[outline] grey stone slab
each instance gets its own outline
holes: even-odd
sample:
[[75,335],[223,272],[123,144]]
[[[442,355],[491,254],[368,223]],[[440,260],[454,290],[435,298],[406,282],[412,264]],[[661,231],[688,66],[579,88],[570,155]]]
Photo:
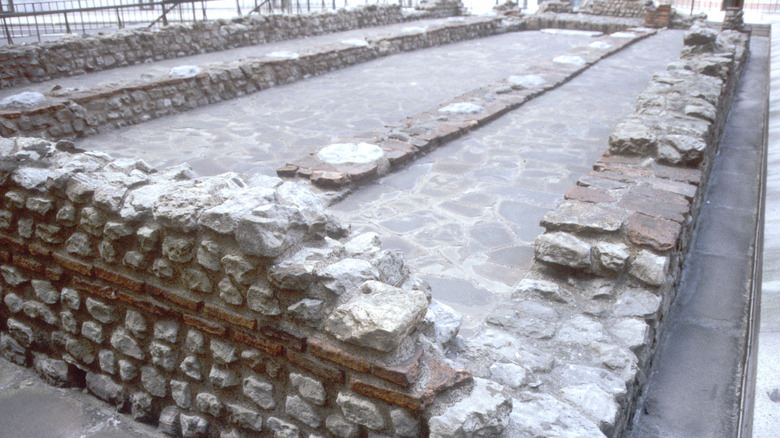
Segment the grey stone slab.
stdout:
[[708,204],[704,204],[701,208],[697,226],[697,232],[700,237],[694,244],[694,250],[706,253],[738,258],[743,258],[752,254],[752,239],[755,232],[755,213],[738,210],[731,210],[712,203]]
[[[753,175],[721,172],[717,172],[710,175],[710,183],[707,189],[708,196],[719,199],[718,205],[723,207],[742,210],[747,212],[753,210],[756,204],[756,196],[758,189],[759,179],[759,175],[755,174]],[[732,189],[735,187],[743,187],[750,190],[753,195],[747,196],[740,196]]]

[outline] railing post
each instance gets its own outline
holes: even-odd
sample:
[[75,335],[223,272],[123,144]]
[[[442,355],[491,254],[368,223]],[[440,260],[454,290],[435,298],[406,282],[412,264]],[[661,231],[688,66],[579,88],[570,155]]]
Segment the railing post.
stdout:
[[242,15],[240,7],[239,0],[236,0],[236,5],[238,17]]
[[163,0],[161,4],[162,10],[162,15],[163,25],[168,27],[167,12],[165,8],[165,1]]
[[8,42],[9,45],[13,44],[13,43],[9,28],[5,17],[3,17],[3,28],[5,32],[6,38]]
[[120,29],[123,28],[123,25],[120,13],[120,9],[119,8],[115,8],[115,10],[117,21],[118,26]]
[[39,25],[38,22],[37,18],[37,14],[35,14],[35,3],[32,3],[32,9],[34,14],[33,16],[35,24],[38,42],[41,42]]
[[66,32],[70,35],[71,31],[67,16],[67,12],[64,12],[63,14],[66,28]]

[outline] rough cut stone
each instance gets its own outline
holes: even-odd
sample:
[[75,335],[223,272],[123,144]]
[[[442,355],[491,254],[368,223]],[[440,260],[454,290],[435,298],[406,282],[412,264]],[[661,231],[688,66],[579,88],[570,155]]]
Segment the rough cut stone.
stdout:
[[37,373],[43,377],[46,382],[54,386],[61,387],[67,386],[73,383],[73,381],[68,363],[62,360],[51,359],[43,355],[37,355],[34,359],[34,367]]
[[125,327],[137,337],[141,338],[145,337],[147,329],[146,321],[139,311],[132,310],[128,310],[125,315]]
[[206,438],[208,435],[208,422],[203,418],[198,416],[181,413],[179,419],[182,435],[183,438]]
[[17,340],[22,346],[26,348],[31,345],[35,338],[33,331],[29,326],[20,322],[15,319],[9,318],[6,323],[8,330],[13,338]]
[[17,295],[13,293],[8,293],[4,298],[4,302],[6,306],[11,313],[17,313],[22,311],[24,305],[24,301]]
[[333,294],[340,295],[351,292],[364,282],[370,280],[378,280],[380,275],[376,268],[368,262],[364,260],[354,259],[347,258],[328,266],[317,272],[320,284],[327,290]]
[[655,157],[658,140],[654,129],[643,119],[629,117],[618,124],[609,138],[610,153],[617,154],[637,155],[647,157]]
[[324,405],[327,395],[324,387],[322,383],[312,378],[300,374],[290,373],[290,379],[291,383],[301,396],[310,402],[320,406]]
[[275,197],[273,189],[265,188],[251,188],[215,207],[205,210],[199,219],[199,225],[222,234],[231,234],[235,231],[241,217],[251,213],[253,209],[259,206],[273,202]]
[[172,380],[170,382],[171,391],[171,395],[174,401],[180,408],[185,409],[189,409],[191,404],[192,398],[191,393],[190,384],[184,381]]
[[229,304],[238,305],[243,304],[243,295],[240,289],[234,285],[232,281],[228,277],[224,277],[218,284],[219,295],[220,299]]
[[668,269],[669,261],[669,257],[660,256],[656,255],[649,251],[645,250],[641,250],[636,256],[629,266],[629,273],[638,279],[648,284],[655,286],[660,286],[665,282]]
[[565,296],[559,285],[551,281],[528,279],[521,280],[513,293],[514,296],[521,297],[526,297],[535,295],[540,297],[558,302],[565,303],[569,301]]
[[577,238],[570,234],[562,232],[554,232],[540,235],[535,242],[535,256],[537,260],[544,262],[580,269],[589,268],[591,265],[591,246],[586,242]]
[[540,224],[549,230],[558,230],[576,232],[594,232],[605,233],[618,231],[629,214],[625,210],[613,207],[574,201],[563,201],[556,209],[546,213]]
[[87,321],[82,324],[81,332],[84,337],[98,344],[102,343],[105,338],[103,331],[103,326],[95,321]]
[[159,340],[163,340],[172,343],[176,343],[178,338],[178,334],[179,326],[175,321],[159,321],[154,324],[154,338]]
[[359,430],[358,426],[346,420],[341,414],[333,413],[326,418],[326,427],[329,432],[338,437],[343,438],[357,438]]
[[227,402],[226,407],[229,414],[229,420],[243,427],[256,431],[261,431],[262,427],[263,417],[257,411],[238,404],[228,403]]
[[145,357],[144,351],[140,348],[135,340],[129,335],[124,327],[117,327],[112,334],[110,341],[111,345],[120,352],[124,354],[139,360],[143,360]]
[[229,255],[224,256],[221,260],[221,263],[226,273],[234,279],[238,284],[249,285],[252,283],[254,276],[254,265],[245,258],[238,255]]
[[300,438],[300,432],[298,427],[290,423],[284,421],[275,417],[269,417],[266,423],[268,429],[274,433],[274,438]]
[[175,360],[174,352],[173,348],[168,345],[158,341],[153,341],[149,346],[152,363],[169,372],[173,371],[176,365]]
[[272,409],[276,406],[273,390],[273,385],[267,382],[262,381],[252,375],[243,380],[242,390],[245,395],[259,406],[262,408],[267,410]]
[[274,298],[273,291],[267,285],[260,283],[256,283],[248,289],[246,298],[247,300],[247,305],[250,309],[261,313],[270,316],[278,315],[282,313],[280,302]]
[[178,408],[175,406],[169,406],[162,409],[159,419],[158,428],[162,433],[175,437],[180,436],[181,428],[179,420],[180,413]]
[[360,396],[342,391],[337,395],[337,403],[346,419],[352,422],[366,427],[373,430],[378,430],[383,428],[385,424],[384,418],[378,406],[373,402]]
[[136,378],[138,371],[136,366],[132,362],[122,359],[118,360],[119,373],[121,380],[126,381],[130,381]]
[[62,303],[71,309],[76,310],[80,309],[80,299],[79,292],[74,289],[66,287],[62,289],[61,296],[60,296]]
[[505,363],[495,362],[489,369],[492,379],[502,384],[512,388],[517,389],[528,383],[529,378],[528,371],[524,368],[518,365],[511,363]]
[[156,397],[165,397],[167,393],[167,378],[163,375],[154,367],[146,366],[141,367],[141,380],[144,387],[150,394]]
[[414,437],[418,436],[420,427],[419,421],[407,411],[403,409],[392,409],[390,415],[394,430],[397,435],[404,437]]
[[12,286],[18,286],[29,281],[29,279],[25,276],[15,267],[11,265],[4,265],[0,268],[0,272],[7,283]]
[[98,355],[99,365],[101,370],[109,374],[116,374],[116,358],[114,352],[111,350],[101,350]]
[[590,420],[568,404],[558,400],[549,394],[525,392],[520,400],[513,400],[513,408],[511,416],[511,423],[505,434],[509,436],[520,436],[547,437],[547,436],[604,438],[605,436],[594,421]]
[[211,384],[216,386],[220,388],[226,388],[239,385],[240,381],[238,377],[235,372],[229,369],[224,369],[213,365],[209,374],[209,380]]
[[285,409],[285,413],[311,427],[315,428],[319,427],[322,422],[322,419],[311,405],[305,401],[298,395],[294,395],[286,397]]
[[87,297],[86,306],[89,314],[97,320],[103,323],[107,324],[115,322],[118,318],[118,314],[115,307]]
[[305,323],[308,325],[317,326],[323,317],[323,309],[324,303],[320,300],[306,298],[288,307],[287,312],[288,315]]
[[420,324],[426,313],[428,302],[424,293],[419,291],[406,291],[375,281],[368,281],[361,286],[359,293],[337,308],[325,322],[325,330],[342,341],[386,352],[393,350]]
[[461,438],[481,436],[486,437],[500,437],[509,422],[509,415],[512,410],[512,400],[503,395],[503,388],[498,384],[479,378],[475,378],[473,391],[464,399],[446,409],[441,415],[435,416],[429,420],[430,434],[431,438]]
[[218,417],[222,411],[223,405],[217,396],[209,393],[199,393],[196,397],[195,402],[195,406],[200,412],[204,412],[216,417]]
[[463,316],[457,311],[433,298],[430,303],[424,320],[425,334],[432,340],[441,346],[445,346],[451,342],[459,332],[462,322]]
[[187,333],[185,341],[185,348],[189,351],[193,353],[200,354],[204,352],[205,345],[205,341],[202,333],[194,329],[190,329]]
[[89,391],[99,398],[113,405],[120,407],[126,403],[126,395],[123,386],[114,382],[110,377],[98,373],[88,372],[86,375],[86,384]]
[[593,247],[593,259],[597,262],[599,266],[605,269],[616,272],[621,272],[626,264],[629,254],[627,245],[620,243],[597,242]]

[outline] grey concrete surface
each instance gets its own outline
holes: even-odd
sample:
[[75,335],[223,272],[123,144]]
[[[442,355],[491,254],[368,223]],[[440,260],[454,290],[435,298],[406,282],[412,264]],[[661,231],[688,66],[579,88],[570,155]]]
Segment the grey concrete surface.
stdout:
[[575,46],[587,44],[591,36],[552,35],[539,32],[517,32],[387,57],[288,85],[276,87],[248,96],[90,137],[77,142],[79,147],[107,152],[118,157],[142,157],[157,168],[188,161],[200,175],[212,175],[230,171],[275,175],[275,169],[290,160],[298,159],[342,137],[381,127],[410,115],[436,107],[440,103],[488,82],[504,78],[541,60],[551,58]]
[[751,54],[737,92],[712,169],[695,230],[683,268],[677,294],[667,318],[650,370],[644,392],[637,404],[632,428],[625,436],[634,438],[655,437],[730,437],[738,434],[746,351],[757,222],[761,219],[758,213],[764,141],[764,122],[769,44],[768,39],[753,37],[751,41]]
[[45,383],[31,369],[23,368],[0,358],[0,437],[7,438],[160,438],[166,436],[157,432],[155,428],[133,421],[131,417],[118,413],[111,407],[79,389],[65,388],[55,388]]
[[760,323],[758,343],[758,365],[754,398],[753,437],[758,438],[772,438],[780,435],[780,48],[780,19],[772,25],[771,41],[772,45],[772,54],[770,64],[770,108],[767,187],[764,238],[763,271]]

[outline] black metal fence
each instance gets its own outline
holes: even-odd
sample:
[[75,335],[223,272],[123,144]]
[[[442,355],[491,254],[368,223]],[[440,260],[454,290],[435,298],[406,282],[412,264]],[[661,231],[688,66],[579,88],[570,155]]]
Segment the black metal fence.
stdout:
[[2,29],[0,44],[7,43],[38,41],[58,38],[64,34],[77,33],[88,34],[128,27],[149,27],[219,18],[230,18],[251,13],[282,13],[297,14],[367,4],[399,4],[404,7],[415,7],[420,0],[351,0],[308,0],[64,0],[42,1],[18,0],[0,0],[0,25]]

